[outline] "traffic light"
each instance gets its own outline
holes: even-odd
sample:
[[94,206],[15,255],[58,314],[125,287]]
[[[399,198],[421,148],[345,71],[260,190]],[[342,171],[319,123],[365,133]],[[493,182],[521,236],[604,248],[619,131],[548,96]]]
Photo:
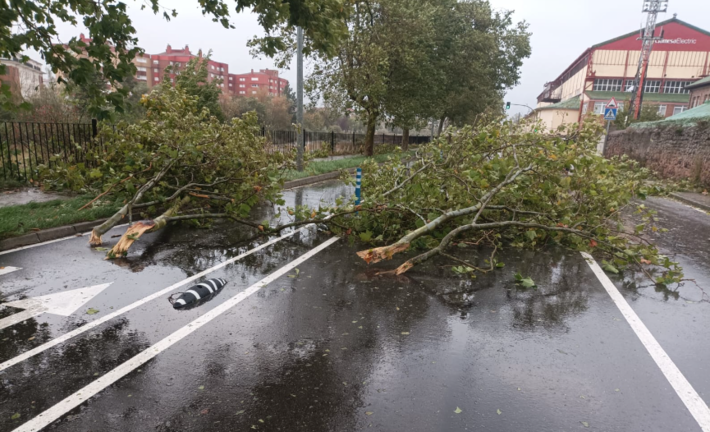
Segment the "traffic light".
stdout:
[[506,102],[506,108],[504,109],[509,110],[510,110],[511,106],[511,102]]

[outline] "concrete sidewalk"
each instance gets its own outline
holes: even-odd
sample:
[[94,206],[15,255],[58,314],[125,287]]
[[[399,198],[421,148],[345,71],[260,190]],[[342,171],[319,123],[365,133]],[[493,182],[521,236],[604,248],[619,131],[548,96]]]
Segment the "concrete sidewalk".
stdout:
[[671,194],[671,196],[676,199],[685,203],[709,212],[710,212],[710,195],[706,194],[691,192],[676,192]]

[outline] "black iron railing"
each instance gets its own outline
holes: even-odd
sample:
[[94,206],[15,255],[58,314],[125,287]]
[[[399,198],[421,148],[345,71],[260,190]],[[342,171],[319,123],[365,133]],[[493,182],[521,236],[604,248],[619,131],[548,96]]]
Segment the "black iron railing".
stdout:
[[[86,155],[105,150],[103,139],[98,133],[98,122],[94,120],[90,123],[62,123],[0,122],[0,161],[2,178],[30,181],[37,179],[38,166],[43,165],[53,168],[59,161],[89,164],[94,163]],[[261,133],[265,140],[265,144],[269,152],[288,152],[297,150],[298,134],[302,134],[306,151],[326,150],[336,154],[357,154],[363,151],[366,134],[285,130],[270,130],[263,127]],[[401,145],[402,135],[376,134],[374,138],[374,146],[391,145]],[[430,137],[409,135],[409,143],[413,145],[429,142]]]

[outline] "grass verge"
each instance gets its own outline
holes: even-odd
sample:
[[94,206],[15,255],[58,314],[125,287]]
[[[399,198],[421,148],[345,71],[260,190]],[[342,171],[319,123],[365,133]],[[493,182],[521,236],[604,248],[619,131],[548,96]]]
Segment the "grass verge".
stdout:
[[[80,196],[64,200],[57,200],[4,207],[0,207],[0,240],[21,235],[38,230],[51,228],[100,219],[112,216],[122,205],[118,203],[104,203],[79,211],[77,210],[91,200],[94,196]],[[285,180],[289,181],[350,168],[354,168],[362,164],[368,158],[364,156],[355,156],[342,159],[310,162],[302,173],[291,169],[285,175]],[[386,161],[391,154],[374,155],[374,160],[379,163]],[[403,152],[403,156],[408,154]]]
[[[294,170],[287,171],[284,176],[285,181],[290,181],[312,176],[323,174],[336,171],[343,169],[355,168],[361,165],[369,157],[363,156],[354,156],[341,159],[322,161],[314,161],[307,164],[305,169],[301,172]],[[392,154],[382,154],[373,156],[374,160],[379,163],[386,161],[389,156],[395,156]],[[406,152],[401,155],[406,155]]]
[[106,203],[79,211],[76,211],[94,197],[81,196],[64,200],[57,200],[4,207],[0,207],[0,240],[11,237],[22,235],[37,230],[69,225],[80,222],[95,220],[111,216],[120,208],[120,204]]

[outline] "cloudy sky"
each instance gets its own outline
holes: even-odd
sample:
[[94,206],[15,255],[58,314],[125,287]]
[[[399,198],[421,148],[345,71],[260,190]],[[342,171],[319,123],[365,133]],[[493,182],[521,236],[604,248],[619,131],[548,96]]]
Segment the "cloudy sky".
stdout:
[[[589,46],[638,29],[645,23],[645,15],[641,13],[642,0],[490,0],[496,9],[514,9],[516,21],[526,20],[529,24],[532,35],[532,56],[524,63],[520,84],[511,90],[506,98],[513,103],[534,106],[545,82],[552,80]],[[168,22],[146,10],[140,11],[140,2],[129,2],[130,15],[138,32],[140,46],[150,53],[162,53],[169,42],[174,48],[189,45],[194,53],[200,48],[213,51],[213,59],[230,64],[230,72],[244,72],[253,69],[273,67],[273,62],[269,58],[259,59],[252,58],[246,45],[247,40],[262,33],[254,14],[233,14],[232,21],[236,28],[230,31],[201,16],[195,0],[172,0],[162,2],[166,6],[177,9],[178,17]],[[678,14],[678,18],[696,26],[710,30],[710,0],[669,0],[669,13],[659,15],[659,21],[671,18],[674,12]],[[60,35],[65,41],[76,35],[84,29],[63,26]],[[292,69],[282,71],[282,76],[295,83],[295,64]],[[527,108],[515,107],[512,112],[527,112]]]

